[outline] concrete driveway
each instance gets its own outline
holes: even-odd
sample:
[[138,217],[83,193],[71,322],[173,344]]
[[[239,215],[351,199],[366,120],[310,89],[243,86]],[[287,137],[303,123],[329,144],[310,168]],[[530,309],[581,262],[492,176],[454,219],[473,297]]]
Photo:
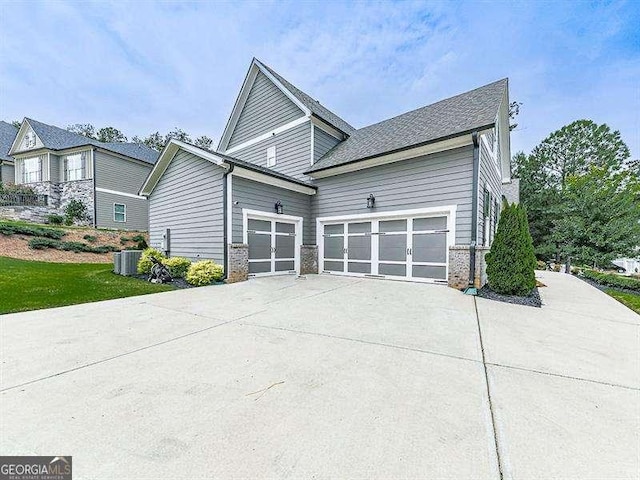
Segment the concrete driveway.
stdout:
[[467,296],[443,286],[325,276],[261,278],[237,284],[173,292],[0,317],[1,334],[0,455],[72,455],[75,479],[324,478],[536,479],[541,478],[612,479],[637,478],[640,467],[640,316],[579,280],[559,274],[543,273],[543,309],[503,304]]

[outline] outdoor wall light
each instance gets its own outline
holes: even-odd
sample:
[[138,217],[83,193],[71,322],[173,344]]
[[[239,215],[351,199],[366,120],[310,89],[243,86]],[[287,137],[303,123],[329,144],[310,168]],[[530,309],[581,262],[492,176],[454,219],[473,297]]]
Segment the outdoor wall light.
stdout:
[[367,198],[367,208],[371,208],[370,209],[375,207],[375,198],[373,194],[370,194]]
[[282,214],[283,212],[283,206],[281,202],[281,201],[278,200],[275,204],[274,209],[275,207],[275,212],[278,214]]

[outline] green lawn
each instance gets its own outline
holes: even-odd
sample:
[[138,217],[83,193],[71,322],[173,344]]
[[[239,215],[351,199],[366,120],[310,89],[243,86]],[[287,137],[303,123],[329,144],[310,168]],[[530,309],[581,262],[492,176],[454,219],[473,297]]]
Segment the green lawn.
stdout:
[[631,309],[640,314],[640,294],[629,293],[616,290],[612,289],[607,289],[606,292],[608,294]]
[[174,290],[172,286],[152,284],[138,279],[120,276],[112,273],[112,266],[108,264],[87,264],[53,263],[29,261],[0,257],[0,314],[76,304]]

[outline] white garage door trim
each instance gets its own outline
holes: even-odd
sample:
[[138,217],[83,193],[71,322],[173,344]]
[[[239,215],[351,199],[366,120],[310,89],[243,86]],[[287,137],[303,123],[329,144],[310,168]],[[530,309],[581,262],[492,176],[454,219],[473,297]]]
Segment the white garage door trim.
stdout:
[[[368,274],[349,272],[325,272],[324,233],[324,224],[345,223],[345,229],[347,223],[372,221],[372,229],[374,221],[377,228],[380,221],[435,217],[447,217],[446,251],[445,278],[448,278],[449,268],[449,248],[455,244],[457,205],[452,205],[445,206],[371,213],[365,214],[346,215],[322,217],[316,218],[316,243],[318,247],[318,254],[319,272],[340,275],[362,277],[386,278],[406,281],[432,283],[446,283],[446,280],[436,280],[411,277],[408,271],[404,272],[408,275],[404,277],[377,274],[379,264],[378,253],[379,234],[371,235],[372,240],[371,257],[370,261],[373,271],[375,263],[375,272]],[[351,260],[344,260],[346,265]],[[395,262],[383,261],[388,264]],[[345,233],[345,239],[349,236]]]
[[[295,225],[294,269],[299,275],[300,269],[300,248],[302,244],[303,224],[303,217],[268,212],[242,208],[243,220],[243,243],[249,245],[249,229],[248,227],[250,219],[257,220],[273,221]],[[272,253],[272,268],[270,272],[248,274],[252,277],[290,274],[294,272],[290,271],[284,271],[278,272],[273,270],[275,259]]]

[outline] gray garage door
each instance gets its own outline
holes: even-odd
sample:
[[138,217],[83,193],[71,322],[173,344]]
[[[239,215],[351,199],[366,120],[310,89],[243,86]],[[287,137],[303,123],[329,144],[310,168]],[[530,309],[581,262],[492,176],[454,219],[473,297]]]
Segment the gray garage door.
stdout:
[[288,273],[295,273],[296,233],[295,224],[273,220],[253,219],[249,218],[248,223],[249,269],[249,273],[253,275]]
[[350,221],[323,224],[323,271],[352,275],[371,275],[408,280],[446,282],[448,255],[447,238],[448,232],[446,216],[429,217],[377,219],[369,221]]

